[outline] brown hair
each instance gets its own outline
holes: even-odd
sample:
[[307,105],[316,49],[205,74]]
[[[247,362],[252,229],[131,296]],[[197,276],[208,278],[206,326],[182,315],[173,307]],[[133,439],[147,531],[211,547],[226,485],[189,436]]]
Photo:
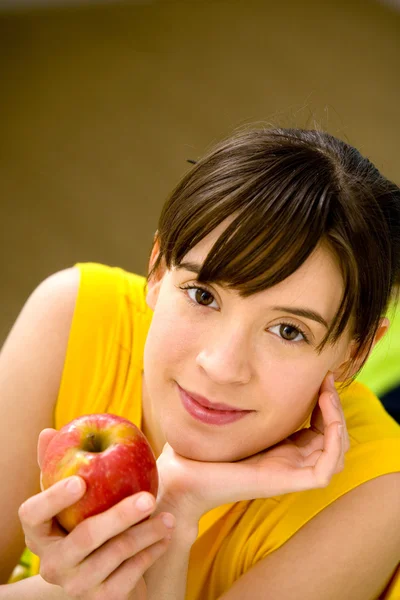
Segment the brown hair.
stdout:
[[155,272],[163,259],[168,268],[179,265],[186,253],[229,216],[234,217],[211,249],[196,280],[205,283],[219,283],[236,290],[244,297],[268,288],[282,281],[298,269],[320,243],[327,242],[338,258],[344,280],[344,292],[340,306],[327,334],[317,350],[322,350],[326,343],[337,341],[351,319],[353,339],[358,343],[357,357],[369,350],[379,324],[380,317],[384,315],[395,286],[400,280],[400,189],[384,177],[371,162],[350,145],[324,132],[313,130],[259,128],[237,133],[213,148],[184,176],[163,207],[158,226],[160,252],[148,279]]

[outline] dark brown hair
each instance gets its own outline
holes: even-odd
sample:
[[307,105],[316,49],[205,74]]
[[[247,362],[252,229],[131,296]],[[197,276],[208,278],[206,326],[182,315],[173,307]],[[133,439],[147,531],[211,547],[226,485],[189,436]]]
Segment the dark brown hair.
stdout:
[[340,306],[327,334],[317,349],[322,350],[325,344],[336,342],[350,321],[352,326],[352,336],[358,343],[357,357],[369,350],[381,318],[385,314],[395,286],[400,281],[400,189],[384,177],[371,162],[350,145],[324,132],[313,130],[259,128],[237,133],[213,148],[184,176],[163,207],[158,226],[160,252],[149,279],[164,259],[167,268],[179,265],[186,254],[219,224],[229,217],[233,219],[211,249],[196,280],[205,283],[218,283],[237,290],[243,298],[268,288],[282,281],[298,269],[320,243],[327,243],[339,261],[344,283],[344,292]]

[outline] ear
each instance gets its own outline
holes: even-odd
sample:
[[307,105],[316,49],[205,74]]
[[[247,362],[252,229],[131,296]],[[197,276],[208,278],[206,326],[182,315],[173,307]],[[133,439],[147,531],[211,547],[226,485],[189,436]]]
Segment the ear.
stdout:
[[390,323],[389,319],[386,317],[382,317],[380,321],[379,325],[372,344],[370,350],[365,352],[354,360],[357,348],[355,342],[350,343],[349,351],[346,358],[333,372],[335,381],[344,381],[355,375],[368,357],[377,343],[382,339],[389,329]]
[[[147,285],[146,304],[154,311],[158,298],[160,287],[166,270],[163,260],[148,280]],[[156,263],[160,250],[158,231],[155,232],[153,245],[149,261],[148,272],[150,273]]]

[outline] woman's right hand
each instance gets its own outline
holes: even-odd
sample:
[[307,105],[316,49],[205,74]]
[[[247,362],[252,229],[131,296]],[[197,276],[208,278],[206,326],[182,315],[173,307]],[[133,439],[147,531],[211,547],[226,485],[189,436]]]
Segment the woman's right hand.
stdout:
[[[155,499],[150,493],[139,493],[124,499],[110,509],[83,521],[68,534],[59,526],[54,518],[59,512],[78,501],[85,494],[85,483],[82,478],[74,476],[62,480],[25,501],[19,509],[19,516],[24,530],[27,547],[40,557],[40,574],[45,581],[62,587],[69,597],[81,600],[146,600],[146,589],[143,574],[167,549],[174,524],[174,517],[167,512],[148,519],[155,510]],[[56,431],[47,429],[40,434],[38,449],[39,466],[46,446]],[[141,500],[146,500],[150,503],[146,509],[142,507]],[[166,516],[170,520],[171,528],[163,520]]]

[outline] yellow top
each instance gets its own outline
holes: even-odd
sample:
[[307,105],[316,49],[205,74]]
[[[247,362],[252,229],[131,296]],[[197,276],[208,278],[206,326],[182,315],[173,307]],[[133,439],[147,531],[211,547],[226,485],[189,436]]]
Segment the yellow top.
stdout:
[[[353,383],[341,396],[352,446],[346,457],[346,469],[334,477],[327,488],[294,493],[272,498],[241,502],[222,506],[205,514],[200,521],[199,536],[192,548],[188,573],[188,600],[216,600],[232,586],[235,581],[258,561],[281,546],[305,524],[337,498],[359,485],[378,476],[400,470],[400,427],[385,411],[376,397],[361,383]],[[81,273],[81,282],[71,330],[60,389],[55,411],[55,425],[57,429],[80,415],[97,412],[110,412],[127,418],[140,427],[141,423],[141,394],[144,345],[152,314],[145,301],[145,278],[120,269],[89,263],[78,265]],[[400,598],[400,576],[397,576],[386,593],[385,600]],[[38,558],[31,555],[30,575],[38,572]]]

